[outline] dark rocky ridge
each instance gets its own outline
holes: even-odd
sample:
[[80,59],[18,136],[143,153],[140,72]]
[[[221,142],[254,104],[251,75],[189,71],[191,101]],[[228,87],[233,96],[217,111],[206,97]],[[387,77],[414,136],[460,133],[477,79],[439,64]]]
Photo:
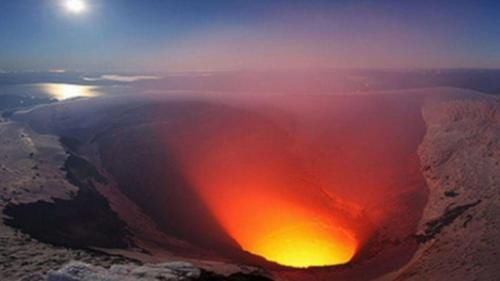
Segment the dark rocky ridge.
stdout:
[[93,182],[106,183],[106,179],[98,173],[94,166],[84,159],[74,154],[70,154],[65,163],[64,168],[68,181],[79,188],[77,193],[71,200],[55,199],[51,202],[45,202],[41,201],[32,203],[16,205],[10,203],[4,210],[4,214],[8,216],[3,222],[7,225],[17,228],[39,241],[58,246],[81,249],[92,247],[109,248],[126,248],[130,246],[129,234],[125,225],[111,209],[106,199],[95,190]]
[[[425,230],[423,234],[417,234],[415,237],[418,243],[424,243],[436,237],[440,233],[442,229],[451,224],[460,216],[463,214],[469,209],[474,207],[481,203],[481,199],[473,203],[450,207],[446,209],[444,214],[438,218],[432,220],[426,223],[427,228]],[[464,222],[464,227],[466,226],[467,222]]]

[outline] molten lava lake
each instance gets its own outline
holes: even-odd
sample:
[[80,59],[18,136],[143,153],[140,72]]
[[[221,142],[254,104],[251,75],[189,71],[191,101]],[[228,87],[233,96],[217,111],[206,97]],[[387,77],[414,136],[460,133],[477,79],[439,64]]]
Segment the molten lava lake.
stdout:
[[[247,227],[230,226],[232,221],[239,221],[243,217],[228,218],[228,231],[240,244],[246,250],[254,254],[264,257],[269,260],[283,265],[295,267],[324,266],[342,264],[349,262],[356,252],[357,244],[353,233],[336,224],[326,217],[322,218],[316,214],[311,213],[296,206],[291,206],[282,202],[267,202],[275,208],[263,208],[255,218],[261,220],[249,223]],[[245,204],[252,204],[253,200],[249,199]]]
[[[395,267],[412,256],[414,247],[401,242],[414,233],[426,199],[427,189],[421,173],[417,150],[426,130],[420,111],[421,97],[381,94],[376,96],[294,97],[278,103],[271,101],[261,104],[216,103],[211,101],[170,101],[128,111],[129,116],[97,139],[103,164],[117,180],[121,190],[149,215],[167,234],[236,261],[247,262],[248,254],[262,258],[273,265],[297,268],[325,267],[369,260],[372,268],[363,272],[374,275],[393,269],[380,264],[390,264]],[[382,243],[401,246],[386,251]],[[140,124],[128,125],[127,120],[142,120]]]

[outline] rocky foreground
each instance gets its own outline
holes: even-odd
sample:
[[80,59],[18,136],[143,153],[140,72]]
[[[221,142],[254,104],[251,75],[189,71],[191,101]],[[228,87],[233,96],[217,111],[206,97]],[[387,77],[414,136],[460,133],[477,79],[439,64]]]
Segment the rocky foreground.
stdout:
[[261,272],[248,270],[245,272],[234,273],[228,276],[221,275],[209,272],[196,267],[189,263],[183,262],[174,262],[139,266],[135,265],[113,265],[108,269],[79,262],[72,262],[62,267],[60,270],[49,272],[47,276],[37,275],[31,275],[21,280],[26,281],[122,281],[217,281],[268,281],[272,280]]

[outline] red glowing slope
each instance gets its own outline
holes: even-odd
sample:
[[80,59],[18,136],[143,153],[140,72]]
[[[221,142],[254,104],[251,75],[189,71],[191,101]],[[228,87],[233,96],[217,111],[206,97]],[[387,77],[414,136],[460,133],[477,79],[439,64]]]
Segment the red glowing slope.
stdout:
[[[405,202],[393,202],[398,194],[411,193],[425,186],[418,172],[418,163],[415,152],[423,133],[418,103],[411,99],[355,97],[337,97],[326,100],[312,98],[291,100],[283,107],[293,126],[283,126],[263,117],[275,114],[259,110],[258,114],[249,112],[207,112],[193,120],[182,122],[175,134],[169,134],[166,144],[177,156],[185,176],[222,226],[245,250],[282,264],[299,267],[347,263],[376,229],[389,221],[390,217],[406,209]],[[417,202],[406,223],[393,227],[395,232],[406,233],[413,228],[418,217],[419,203]]]

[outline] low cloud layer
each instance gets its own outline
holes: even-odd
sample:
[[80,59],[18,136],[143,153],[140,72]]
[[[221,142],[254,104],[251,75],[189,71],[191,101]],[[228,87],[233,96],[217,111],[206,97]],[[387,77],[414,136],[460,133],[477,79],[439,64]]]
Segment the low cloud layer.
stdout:
[[139,75],[133,76],[123,75],[111,74],[109,75],[102,75],[98,77],[83,77],[83,80],[88,81],[107,81],[128,82],[133,82],[145,80],[152,80],[161,79],[161,77],[149,75]]

